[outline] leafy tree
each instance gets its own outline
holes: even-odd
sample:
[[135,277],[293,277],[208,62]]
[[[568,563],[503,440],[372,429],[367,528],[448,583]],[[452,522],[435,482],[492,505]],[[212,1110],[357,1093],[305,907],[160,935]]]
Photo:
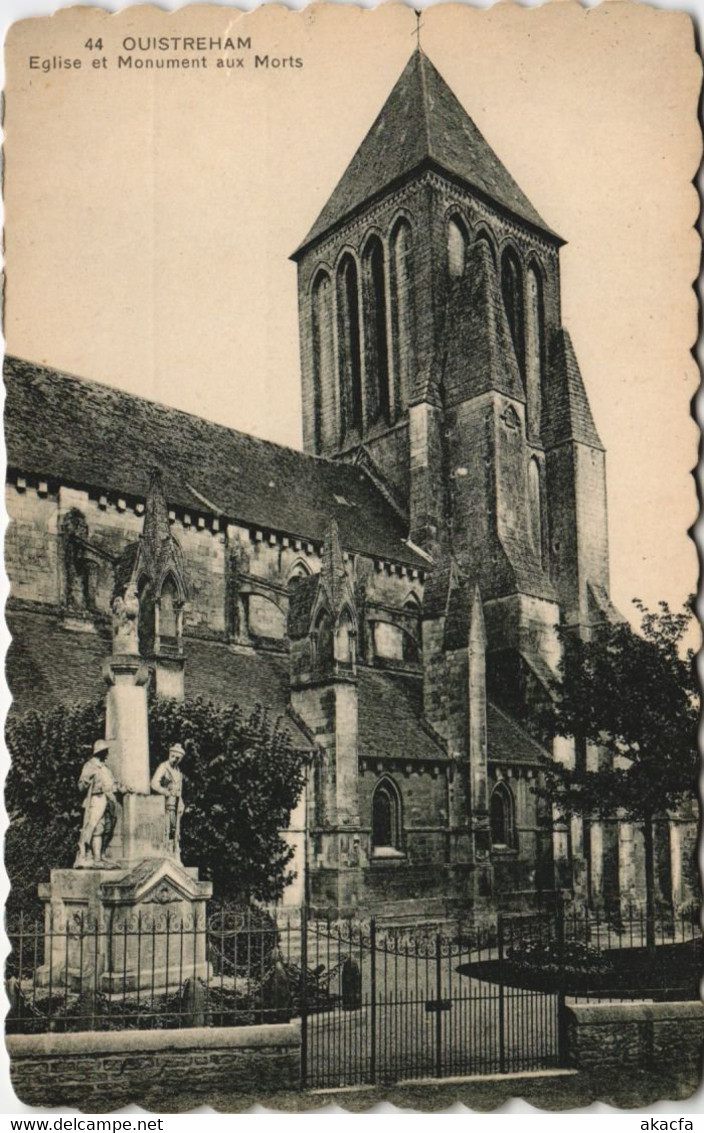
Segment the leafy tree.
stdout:
[[77,783],[81,766],[89,756],[94,739],[104,734],[104,707],[101,701],[62,706],[45,712],[31,711],[23,715],[10,711],[5,734],[12,761],[5,785],[5,803],[10,821],[5,840],[5,864],[12,886],[7,908],[10,916],[21,911],[36,915],[41,910],[37,894],[37,884],[48,879],[49,868],[69,868],[75,859],[82,820],[82,808]]
[[[152,769],[165,757],[170,744],[179,740],[188,752],[184,764],[186,809],[182,822],[181,839],[183,860],[200,868],[202,876],[213,881],[216,898],[223,900],[276,899],[293,876],[290,871],[292,852],[279,835],[300,795],[304,780],[304,757],[293,748],[286,728],[269,720],[265,711],[258,707],[247,715],[237,705],[217,706],[200,699],[184,702],[151,700],[149,722]],[[6,783],[6,806],[11,820],[5,843],[6,864],[12,887],[7,912],[38,912],[37,883],[48,878],[49,869],[73,866],[83,814],[76,779],[96,737],[104,734],[104,703],[98,701],[57,707],[48,711],[11,715],[7,727],[7,742],[12,760]]]
[[[654,947],[655,870],[652,819],[670,809],[676,809],[695,796],[699,764],[697,746],[698,698],[693,651],[683,647],[693,619],[691,603],[681,612],[673,612],[665,601],[660,603],[657,612],[649,611],[637,598],[634,603],[641,616],[640,634],[624,622],[602,626],[585,642],[564,631],[564,661],[554,704],[547,714],[546,725],[549,735],[574,738],[578,754],[577,765],[573,770],[552,763],[546,774],[547,793],[564,811],[597,819],[617,815],[643,825],[645,857],[647,941]],[[579,755],[587,743],[600,749],[598,767],[589,770]]]

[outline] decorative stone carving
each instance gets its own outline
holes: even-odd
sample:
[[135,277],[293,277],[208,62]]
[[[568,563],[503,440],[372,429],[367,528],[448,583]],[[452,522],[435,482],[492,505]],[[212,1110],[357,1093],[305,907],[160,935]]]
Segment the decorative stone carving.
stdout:
[[137,605],[137,625],[138,651],[145,656],[160,652],[159,613],[162,594],[166,592],[168,599],[168,615],[165,620],[168,653],[181,655],[182,610],[188,596],[182,549],[171,531],[167,506],[160,471],[153,468],[146,500],[143,530],[139,540],[127,547],[116,563],[112,605],[114,619],[113,632],[125,635],[126,640],[133,646],[133,631],[126,623],[132,620],[135,601]]
[[124,594],[114,594],[111,604],[113,643],[113,653],[139,655],[138,617],[139,613],[139,602],[136,593],[126,590]]
[[501,418],[508,429],[515,430],[520,428],[520,419],[513,405],[509,404],[501,416]]
[[61,519],[61,538],[63,546],[64,588],[64,603],[70,613],[85,617],[95,606],[96,573],[98,565],[88,541],[89,530],[87,522],[80,509],[72,508]]
[[149,897],[144,900],[142,904],[154,904],[163,905],[176,903],[182,900],[181,896],[167,881],[163,881],[160,885],[155,888]]

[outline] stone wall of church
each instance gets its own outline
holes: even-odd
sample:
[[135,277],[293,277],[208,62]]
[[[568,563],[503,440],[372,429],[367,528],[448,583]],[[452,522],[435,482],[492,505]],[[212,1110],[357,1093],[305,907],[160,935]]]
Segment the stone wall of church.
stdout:
[[18,488],[16,484],[9,483],[6,488],[6,509],[10,520],[5,537],[5,553],[6,569],[12,584],[11,596],[19,600],[57,606],[60,600],[60,586],[58,520],[57,500],[45,491],[40,495],[35,486]]
[[[141,535],[145,502],[83,489],[53,485],[22,477],[6,485],[6,507],[10,520],[6,540],[6,569],[11,581],[11,600],[86,617],[108,615],[114,581],[113,560]],[[184,614],[184,633],[225,639],[238,636],[230,607],[235,589],[240,594],[245,622],[241,638],[284,643],[288,600],[287,587],[293,574],[320,572],[320,543],[233,523],[181,510],[170,510],[171,527],[183,551],[190,595]],[[422,601],[423,582],[419,570],[346,554],[347,568],[354,584],[363,583],[370,606],[384,606],[390,623],[410,598]],[[65,541],[61,534],[64,517],[75,509],[85,522],[85,539],[93,550],[86,553],[91,563],[90,599],[80,587],[68,588]]]
[[553,581],[568,621],[589,622],[587,581],[609,591],[609,572],[605,463],[605,452],[580,444],[568,443],[550,451],[546,458],[547,486],[550,502],[550,532]]
[[[143,525],[144,502],[86,490],[61,486],[40,495],[34,483],[18,489],[16,482],[7,486],[6,502],[10,523],[6,551],[6,568],[11,581],[12,598],[36,603],[78,614],[108,614],[114,582],[112,562],[128,545],[139,538]],[[225,550],[223,533],[213,527],[213,519],[172,513],[172,524],[184,554],[190,589],[190,597],[184,621],[187,628],[221,636],[225,627]],[[86,552],[93,565],[90,602],[66,590],[66,545],[61,533],[63,517],[75,509],[86,523],[86,540],[96,552]]]
[[425,620],[423,624],[424,674],[424,713],[426,718],[447,743],[450,756],[461,760],[468,758],[468,658],[466,649],[445,650],[443,644],[445,629],[445,618]]
[[535,904],[539,888],[552,889],[550,853],[548,827],[539,819],[539,803],[535,794],[536,774],[535,769],[511,766],[509,762],[511,753],[506,752],[506,764],[492,764],[489,774],[489,793],[500,783],[501,789],[509,791],[513,802],[513,834],[510,845],[493,844],[492,859],[494,870],[494,888],[499,907],[505,911],[520,911]]
[[562,651],[557,631],[560,618],[558,603],[528,595],[513,595],[506,598],[484,603],[484,613],[488,638],[491,649],[505,649],[512,643],[517,643],[530,656],[540,657],[551,672],[556,675]]
[[387,871],[394,876],[399,872],[399,863],[411,866],[419,866],[434,862],[443,862],[447,855],[448,793],[446,773],[439,764],[430,768],[421,763],[414,763],[410,752],[407,763],[392,767],[387,771],[362,759],[358,785],[360,821],[362,829],[372,831],[372,802],[375,789],[380,783],[390,781],[397,792],[400,800],[399,826],[400,830],[398,850],[404,857],[398,860],[375,856],[372,843],[369,858],[380,871]]

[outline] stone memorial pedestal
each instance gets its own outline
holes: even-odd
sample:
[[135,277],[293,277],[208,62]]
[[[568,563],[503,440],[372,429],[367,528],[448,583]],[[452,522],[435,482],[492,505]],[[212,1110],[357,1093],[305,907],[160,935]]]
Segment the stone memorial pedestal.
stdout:
[[208,969],[206,950],[206,902],[212,894],[211,883],[198,881],[198,870],[185,868],[170,858],[145,859],[130,869],[53,869],[50,882],[39,887],[39,895],[45,902],[45,961],[38,975],[41,985],[78,992],[97,991],[124,994],[143,992],[159,994],[177,990],[187,979],[206,978]]

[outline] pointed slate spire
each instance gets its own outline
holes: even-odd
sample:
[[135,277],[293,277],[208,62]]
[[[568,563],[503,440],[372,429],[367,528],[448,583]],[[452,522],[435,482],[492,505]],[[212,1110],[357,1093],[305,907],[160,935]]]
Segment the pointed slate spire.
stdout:
[[160,470],[152,469],[145,505],[145,515],[142,532],[138,540],[128,545],[116,561],[114,569],[115,575],[113,599],[129,594],[137,594],[146,582],[153,599],[158,599],[167,576],[174,580],[177,602],[181,605],[188,599],[188,587],[182,548],[171,531],[166,500]]
[[461,586],[461,576],[457,562],[450,549],[446,539],[435,544],[433,548],[433,566],[427,573],[424,587],[422,612],[424,619],[446,618],[450,607],[452,594]]
[[525,402],[525,393],[498,283],[497,271],[487,240],[476,240],[469,251],[464,275],[456,283],[449,296],[445,325],[446,346],[444,352],[446,358],[443,379],[446,406],[451,407],[491,390],[503,393],[517,401]]
[[143,525],[142,538],[150,548],[157,549],[167,540],[171,538],[167,504],[160,470],[154,466],[150,473],[149,485],[145,503],[145,517]]
[[332,614],[337,614],[346,600],[349,596],[349,588],[344,565],[337,521],[333,518],[329,524],[324,541],[321,566],[321,584],[326,594]]
[[544,402],[543,442],[550,447],[567,440],[577,441],[600,450],[604,447],[598,434],[570,336],[563,327],[553,333],[550,345],[550,354]]
[[548,227],[504,166],[444,80],[424,53],[417,47],[390,95],[309,233],[292,258],[297,259],[305,248],[369,201],[426,163],[462,180],[484,197],[561,243],[561,239]]

